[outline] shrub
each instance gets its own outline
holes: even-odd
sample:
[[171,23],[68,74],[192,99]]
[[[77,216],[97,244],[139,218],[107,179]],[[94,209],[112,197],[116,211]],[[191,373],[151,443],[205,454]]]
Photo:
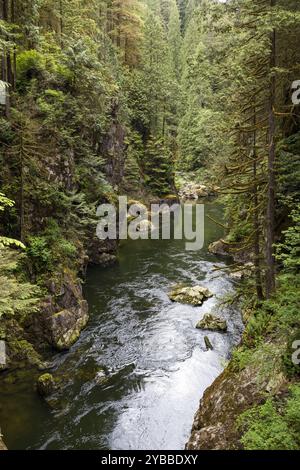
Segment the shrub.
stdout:
[[31,79],[40,77],[46,69],[46,60],[43,54],[35,50],[29,50],[20,53],[17,58],[17,66],[18,86],[21,90],[25,88],[28,83]]
[[252,408],[243,413],[238,419],[237,423],[239,428],[244,432],[241,441],[246,450],[296,450],[300,448],[300,385],[295,385],[290,388],[290,396],[280,407],[275,404],[274,400],[269,399],[263,404]]
[[57,222],[53,219],[49,219],[47,227],[40,236],[30,237],[27,249],[26,250],[27,256],[30,262],[31,272],[32,270],[36,276],[47,272],[51,272],[56,268],[58,264],[68,264],[69,261],[75,257],[77,250],[73,243],[65,239],[61,230]]
[[30,237],[28,246],[26,250],[27,255],[36,274],[38,274],[46,271],[50,271],[53,269],[52,258],[51,250],[49,249],[47,241],[45,237],[41,236],[35,237]]

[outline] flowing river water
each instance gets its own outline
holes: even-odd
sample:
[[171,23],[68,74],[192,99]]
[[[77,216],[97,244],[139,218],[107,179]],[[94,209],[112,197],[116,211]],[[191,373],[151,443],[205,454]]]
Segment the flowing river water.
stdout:
[[[47,403],[38,397],[34,389],[34,379],[30,374],[22,373],[0,385],[0,421],[7,445],[11,449],[111,449],[178,450],[183,449],[188,439],[199,400],[206,389],[222,371],[234,345],[239,342],[243,327],[240,311],[224,304],[218,312],[228,321],[228,333],[209,333],[195,329],[196,323],[216,306],[224,296],[234,291],[234,285],[228,274],[214,270],[216,266],[221,267],[224,263],[208,252],[208,245],[223,235],[223,229],[206,216],[205,231],[205,247],[199,251],[185,251],[185,240],[127,241],[120,247],[120,263],[107,269],[96,267],[89,268],[84,290],[90,307],[91,318],[78,343],[67,353],[54,357],[54,370],[61,378],[62,385],[56,395]],[[204,285],[215,295],[200,308],[170,302],[168,295],[171,286],[179,282]],[[205,213],[218,221],[222,219],[222,208],[217,202],[205,204]],[[206,334],[215,348],[207,352],[204,342]]]

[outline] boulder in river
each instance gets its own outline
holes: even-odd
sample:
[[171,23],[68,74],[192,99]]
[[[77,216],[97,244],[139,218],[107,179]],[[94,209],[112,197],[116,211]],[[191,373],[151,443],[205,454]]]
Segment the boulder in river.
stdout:
[[82,330],[84,329],[87,324],[88,320],[88,309],[86,301],[81,301],[80,306],[76,306],[76,308],[61,310],[63,311],[58,312],[51,317],[51,323],[53,342],[55,346],[58,350],[68,350],[78,339]]
[[227,324],[226,320],[212,314],[206,314],[201,321],[198,322],[196,326],[197,329],[226,332],[227,330]]
[[173,288],[173,290],[169,293],[169,297],[172,301],[181,303],[188,304],[195,306],[201,306],[205,301],[213,296],[213,294],[207,288],[199,286],[189,287],[184,287],[180,285]]
[[209,252],[215,255],[220,256],[230,256],[229,247],[229,246],[225,241],[221,239],[209,245]]
[[107,374],[105,370],[104,369],[100,369],[96,374],[95,379],[95,381],[97,385],[101,385],[107,381]]
[[41,397],[47,397],[49,396],[54,392],[56,387],[56,383],[54,378],[51,374],[47,373],[39,377],[37,381],[37,390]]
[[243,266],[246,265],[250,268],[251,264],[253,267],[253,253],[251,249],[246,249],[242,248],[240,244],[236,243],[231,243],[225,240],[222,239],[210,244],[208,248],[209,252],[217,256],[228,257],[228,256],[232,257],[235,262]]

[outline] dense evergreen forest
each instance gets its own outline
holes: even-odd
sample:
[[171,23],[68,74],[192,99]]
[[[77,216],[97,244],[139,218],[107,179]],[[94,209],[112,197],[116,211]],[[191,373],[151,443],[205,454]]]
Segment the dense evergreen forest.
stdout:
[[[218,256],[230,255],[234,260],[228,269],[243,274],[235,295],[242,307],[245,324],[243,339],[218,383],[211,388],[196,418],[189,448],[300,449],[300,416],[299,355],[295,358],[300,339],[299,287],[300,247],[300,91],[300,5],[298,0],[88,0],[0,0],[1,89],[0,94],[0,340],[5,341],[8,360],[0,369],[0,382],[17,369],[31,367],[43,369],[53,350],[64,351],[74,344],[88,321],[88,307],[81,290],[88,265],[108,266],[117,261],[118,242],[99,241],[96,236],[96,209],[100,203],[116,203],[118,195],[145,202],[175,200],[185,184],[218,188],[218,198],[226,207],[225,227],[227,238],[216,242],[211,249]],[[223,408],[210,409],[208,401],[213,402],[222,390]],[[236,408],[228,400],[234,389]],[[44,374],[44,380],[51,380],[50,374]],[[201,434],[202,427],[211,430]]]

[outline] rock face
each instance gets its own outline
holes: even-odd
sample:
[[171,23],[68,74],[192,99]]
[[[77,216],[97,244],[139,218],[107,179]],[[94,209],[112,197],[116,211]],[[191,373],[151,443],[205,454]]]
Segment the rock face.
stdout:
[[79,305],[75,308],[63,310],[54,314],[49,320],[49,324],[52,335],[51,334],[52,344],[59,350],[68,350],[78,339],[82,330],[84,329],[88,321],[88,307],[86,301],[81,301]]
[[199,329],[215,331],[226,332],[227,330],[227,322],[221,318],[211,314],[206,314],[203,318],[202,320],[197,323],[196,328]]
[[233,258],[235,262],[243,265],[246,264],[250,267],[253,257],[253,253],[250,251],[241,250],[239,244],[230,244],[225,240],[221,239],[209,245],[209,252],[217,256],[229,256]]
[[48,282],[48,288],[49,294],[43,303],[40,313],[32,317],[32,323],[29,327],[32,339],[39,338],[39,340],[49,344],[60,351],[68,349],[76,342],[80,335],[80,333],[86,326],[89,318],[88,311],[88,304],[83,298],[81,283],[71,272],[65,272],[56,279],[53,279]]
[[186,447],[187,450],[226,450],[241,449],[240,437],[240,433],[236,426],[236,420],[238,416],[252,405],[261,401],[263,396],[263,391],[257,382],[257,371],[247,367],[244,371],[234,373],[227,368],[206,391],[200,403],[200,407],[195,417],[191,436]]
[[90,233],[90,240],[88,248],[88,263],[106,267],[111,266],[117,262],[117,258],[116,254],[117,250],[117,241],[113,240],[101,240],[96,237],[96,233]]
[[47,397],[51,395],[54,391],[56,387],[55,379],[52,375],[47,373],[48,374],[44,374],[38,378],[37,383],[37,390],[41,397]]
[[195,306],[202,306],[203,302],[214,295],[206,288],[199,286],[189,287],[177,286],[169,293],[169,297],[172,301],[181,303],[188,304]]

